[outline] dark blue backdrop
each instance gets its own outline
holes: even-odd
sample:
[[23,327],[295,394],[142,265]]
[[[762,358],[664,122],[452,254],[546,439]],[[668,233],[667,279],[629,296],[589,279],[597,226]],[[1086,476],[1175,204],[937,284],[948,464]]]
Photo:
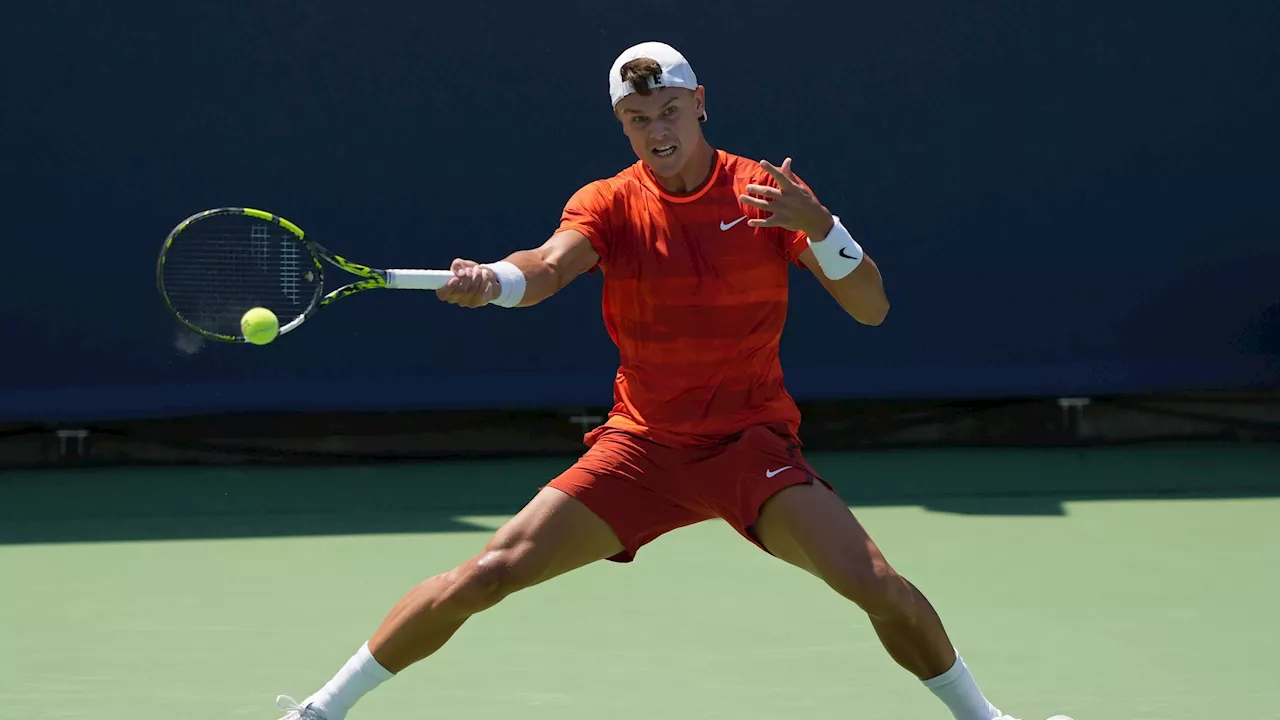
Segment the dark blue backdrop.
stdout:
[[151,4],[57,0],[7,5],[0,112],[3,248],[9,270],[0,316],[5,328],[0,420],[94,419],[264,408],[486,407],[608,402],[616,354],[600,324],[599,277],[589,277],[535,309],[465,311],[439,304],[430,294],[372,293],[336,304],[296,334],[269,347],[183,346],[153,287],[153,260],[168,229],[194,210],[245,204],[279,212],[339,251],[375,265],[443,267],[457,254],[488,261],[545,239],[573,190],[634,160],[609,110],[604,75],[617,52],[636,41],[663,38],[685,51],[708,88],[712,143],[736,153],[780,161],[785,155],[882,264],[893,308],[885,326],[866,329],[847,319],[813,280],[798,272],[783,359],[798,398],[1120,393],[1280,385],[1280,223],[1277,219],[1280,6],[1273,2],[975,3],[709,2],[628,4],[575,2],[438,4],[387,2],[204,0]]

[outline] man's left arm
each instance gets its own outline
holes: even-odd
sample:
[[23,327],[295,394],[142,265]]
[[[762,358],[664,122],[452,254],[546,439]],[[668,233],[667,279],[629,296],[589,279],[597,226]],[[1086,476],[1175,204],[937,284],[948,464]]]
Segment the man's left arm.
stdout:
[[740,198],[743,203],[771,213],[768,218],[748,220],[748,224],[754,227],[777,227],[804,234],[808,239],[808,246],[799,256],[800,263],[807,267],[848,314],[863,324],[879,325],[887,315],[889,306],[878,267],[852,237],[843,225],[791,171],[791,159],[787,158],[779,168],[766,161],[761,161],[761,167],[777,181],[778,188],[752,184]]
[[889,307],[880,272],[873,260],[864,253],[862,260],[852,272],[838,280],[831,279],[824,273],[811,247],[803,252],[799,258],[801,263],[810,270],[823,286],[848,314],[861,323],[874,326],[882,323],[887,315]]

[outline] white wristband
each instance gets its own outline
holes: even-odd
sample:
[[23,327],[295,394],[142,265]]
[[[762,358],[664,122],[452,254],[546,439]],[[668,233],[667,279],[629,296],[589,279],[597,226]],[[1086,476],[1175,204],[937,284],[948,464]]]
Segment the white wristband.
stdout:
[[524,295],[526,284],[526,279],[522,271],[512,263],[505,261],[483,265],[493,271],[498,278],[500,286],[500,293],[490,304],[510,308],[518,306]]
[[843,225],[838,216],[833,216],[833,226],[827,237],[817,242],[809,238],[808,243],[813,252],[824,275],[833,280],[838,280],[852,273],[862,261],[864,254],[862,249]]

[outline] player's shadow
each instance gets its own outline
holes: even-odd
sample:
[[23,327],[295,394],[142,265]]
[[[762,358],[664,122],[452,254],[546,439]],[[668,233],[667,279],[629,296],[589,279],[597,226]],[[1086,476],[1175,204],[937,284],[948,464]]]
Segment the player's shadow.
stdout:
[[[486,532],[520,509],[546,482],[571,464],[574,457],[525,459],[440,461],[428,463],[307,467],[198,467],[86,469],[70,471],[13,471],[0,474],[0,544],[13,544],[405,533]],[[1063,516],[1071,502],[1123,498],[1228,498],[1280,496],[1280,446],[1099,448],[1086,450],[953,450],[817,453],[810,460],[853,507],[914,506],[932,511],[968,515]]]
[[0,544],[445,532],[477,532],[491,527],[493,522],[468,518],[510,516],[537,492],[547,477],[573,462],[536,459],[520,461],[439,462],[419,465],[376,465],[309,467],[196,467],[85,469],[70,471],[16,471],[0,474]]
[[[933,512],[985,516],[1065,516],[1072,502],[1126,499],[1210,499],[1280,497],[1280,444],[1168,445],[1079,448],[996,448],[940,449],[903,453],[892,451],[845,454],[832,458],[830,480],[852,506],[915,505]],[[912,458],[909,462],[898,462],[899,456]]]

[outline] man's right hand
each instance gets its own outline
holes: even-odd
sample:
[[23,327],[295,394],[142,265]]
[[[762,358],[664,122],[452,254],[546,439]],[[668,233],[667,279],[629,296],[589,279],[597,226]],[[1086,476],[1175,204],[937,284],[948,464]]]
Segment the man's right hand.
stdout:
[[445,286],[436,291],[437,297],[443,301],[464,307],[473,308],[482,307],[498,297],[500,292],[500,284],[495,272],[471,260],[454,259],[449,269],[456,275],[448,281]]

